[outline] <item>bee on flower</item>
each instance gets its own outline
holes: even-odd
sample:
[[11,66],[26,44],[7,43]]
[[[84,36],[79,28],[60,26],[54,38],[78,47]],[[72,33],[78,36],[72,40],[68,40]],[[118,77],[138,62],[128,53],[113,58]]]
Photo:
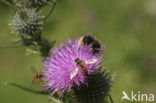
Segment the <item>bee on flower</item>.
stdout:
[[103,56],[102,52],[104,48],[100,47],[99,52],[95,54],[93,53],[93,49],[90,49],[90,46],[85,44],[80,46],[79,43],[80,38],[73,41],[70,39],[68,39],[68,41],[66,45],[62,43],[61,43],[59,48],[52,49],[49,55],[45,60],[43,64],[44,66],[43,75],[45,76],[44,80],[48,82],[45,83],[45,89],[52,91],[51,95],[55,94],[58,91],[62,91],[60,92],[64,93],[66,89],[70,91],[73,86],[75,85],[79,86],[82,84],[87,85],[87,80],[89,75],[91,74],[95,74],[97,73],[97,69],[101,67],[103,65],[102,60],[103,62]]

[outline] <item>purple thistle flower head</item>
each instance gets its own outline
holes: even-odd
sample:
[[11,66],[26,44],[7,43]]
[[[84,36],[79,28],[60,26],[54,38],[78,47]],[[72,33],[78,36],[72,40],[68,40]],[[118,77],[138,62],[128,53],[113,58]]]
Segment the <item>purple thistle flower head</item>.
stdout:
[[[101,53],[104,48],[101,48],[101,52],[97,54],[93,54],[93,52],[91,48],[87,45],[78,46],[78,39],[74,40],[76,41],[71,41],[71,39],[68,39],[68,41],[67,45],[65,45],[62,43],[60,44],[60,48],[57,48],[53,49],[49,55],[45,60],[43,64],[44,65],[44,69],[43,71],[45,76],[44,80],[48,82],[45,83],[45,89],[50,90],[48,91],[53,91],[51,95],[52,95],[58,91],[62,91],[63,94],[66,91],[64,90],[69,90],[69,92],[74,85],[80,86],[82,84],[88,85],[87,84],[87,78],[90,74],[94,74],[97,73],[97,69],[102,66],[103,57],[101,54]],[[76,61],[77,60],[79,61]]]

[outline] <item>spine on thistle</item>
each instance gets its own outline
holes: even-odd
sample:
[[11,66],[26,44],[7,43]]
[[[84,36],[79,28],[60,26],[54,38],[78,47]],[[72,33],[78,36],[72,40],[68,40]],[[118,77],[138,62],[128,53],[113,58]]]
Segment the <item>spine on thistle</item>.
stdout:
[[53,2],[55,1],[51,0],[23,0],[17,1],[15,0],[15,3],[18,3],[16,5],[20,7],[25,6],[23,7],[32,8],[38,8],[39,9],[47,5],[52,3]]

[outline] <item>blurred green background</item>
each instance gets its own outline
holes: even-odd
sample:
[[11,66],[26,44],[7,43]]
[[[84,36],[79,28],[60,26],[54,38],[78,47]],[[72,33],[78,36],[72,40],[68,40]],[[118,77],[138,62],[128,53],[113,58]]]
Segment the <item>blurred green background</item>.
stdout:
[[[106,56],[109,57],[105,60],[106,64],[103,66],[107,69],[114,75],[114,84],[111,93],[115,103],[121,103],[122,92],[123,90],[129,93],[132,91],[150,94],[151,93],[156,95],[156,0],[57,0],[57,4],[55,9],[53,13],[50,17],[47,24],[43,27],[43,36],[51,40],[56,40],[56,46],[58,46],[60,42],[65,42],[69,38],[74,38],[80,35],[84,35],[90,32],[97,37],[100,41],[106,45]],[[30,87],[32,82],[33,75],[30,68],[33,64],[40,72],[41,68],[42,59],[40,56],[31,54],[32,55],[26,56],[26,47],[21,47],[17,48],[0,48],[0,103],[47,103],[48,97],[46,96],[34,94],[9,86],[5,86],[3,82],[12,82],[24,85],[25,86]],[[9,7],[4,4],[0,2],[0,46],[18,45],[18,43],[14,41],[16,38],[15,34],[11,34],[10,27],[9,29],[8,24],[11,19],[13,12]],[[50,8],[50,6],[43,8],[43,14],[47,14]],[[130,103],[125,100],[124,103]]]

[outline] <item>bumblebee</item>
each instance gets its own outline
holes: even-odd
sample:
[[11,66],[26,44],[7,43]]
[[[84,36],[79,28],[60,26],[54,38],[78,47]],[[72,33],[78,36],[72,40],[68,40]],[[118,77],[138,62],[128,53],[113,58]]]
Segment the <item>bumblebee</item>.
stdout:
[[98,54],[100,52],[101,44],[99,43],[100,42],[95,39],[93,39],[95,38],[90,35],[86,35],[84,36],[83,36],[79,39],[78,44],[79,48],[81,45],[90,45],[88,46],[92,49],[93,53],[94,54]]
[[87,74],[88,74],[88,70],[87,69],[83,63],[78,57],[77,59],[75,59],[76,64],[80,67],[82,71],[83,71]]

